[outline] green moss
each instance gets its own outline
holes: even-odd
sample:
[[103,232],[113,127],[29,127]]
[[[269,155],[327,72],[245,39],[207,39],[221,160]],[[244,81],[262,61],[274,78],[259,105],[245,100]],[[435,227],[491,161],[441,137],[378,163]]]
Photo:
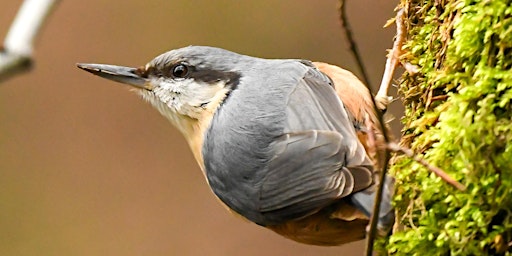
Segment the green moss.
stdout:
[[512,255],[512,250],[508,245],[512,240],[512,142],[512,92],[512,2],[503,0],[483,1],[420,1],[404,0],[401,5],[408,10],[409,38],[404,47],[406,53],[401,60],[419,66],[420,73],[414,74],[403,74],[400,90],[406,106],[402,144],[421,154],[430,163],[439,167],[466,186],[466,192],[459,191],[408,158],[400,156],[394,158],[391,172],[397,176],[397,188],[395,202],[402,231],[395,232],[390,238],[387,247],[389,254],[399,255]]

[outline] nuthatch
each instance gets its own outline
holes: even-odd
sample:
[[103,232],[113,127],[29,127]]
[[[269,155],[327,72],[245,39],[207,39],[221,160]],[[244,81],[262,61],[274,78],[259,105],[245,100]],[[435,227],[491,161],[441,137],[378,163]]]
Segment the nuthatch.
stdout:
[[[242,55],[218,48],[199,46],[191,46],[167,52],[157,57],[144,66],[136,68],[98,64],[77,64],[80,68],[104,78],[131,85],[184,135],[213,192],[232,211],[255,223],[301,243],[320,245],[337,245],[365,238],[368,218],[372,211],[379,174],[373,164],[369,152],[375,145],[368,145],[365,138],[375,120],[375,114],[368,89],[351,73],[333,65],[294,59],[264,59]],[[380,210],[378,225],[379,231],[389,231],[394,219],[391,198],[393,191],[393,178],[386,177],[384,195]]]

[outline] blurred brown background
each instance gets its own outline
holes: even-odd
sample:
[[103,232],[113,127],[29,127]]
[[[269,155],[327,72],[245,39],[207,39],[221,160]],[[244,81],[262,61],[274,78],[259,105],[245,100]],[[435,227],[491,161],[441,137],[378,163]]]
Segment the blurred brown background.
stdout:
[[[91,75],[76,68],[75,62],[94,62],[138,66],[167,50],[193,44],[217,46],[250,55],[272,58],[302,58],[338,64],[350,70],[356,69],[340,27],[336,1],[296,1],[189,1],[109,1],[92,0],[88,1],[61,1],[41,33],[36,46],[34,71],[0,84],[0,255],[307,255],[361,255],[364,242],[329,248],[301,245],[228,214],[213,196],[181,135],[151,107],[121,85]],[[349,17],[373,85],[379,84],[385,61],[385,49],[391,47],[394,28],[382,29],[384,22],[393,15],[394,1],[376,0],[347,1]],[[2,41],[22,1],[3,1],[0,13],[0,35]]]

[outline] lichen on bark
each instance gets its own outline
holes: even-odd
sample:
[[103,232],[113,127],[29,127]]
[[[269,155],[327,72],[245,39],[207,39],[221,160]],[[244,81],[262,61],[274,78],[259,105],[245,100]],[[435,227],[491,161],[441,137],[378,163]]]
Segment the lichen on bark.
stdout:
[[397,156],[393,159],[391,170],[397,180],[395,199],[399,229],[389,239],[386,250],[393,255],[512,255],[512,142],[512,48],[512,1],[501,0],[475,1],[426,0],[422,1],[402,0],[400,7],[406,9],[408,32],[408,37],[401,60],[420,67],[416,74],[403,73],[399,88],[406,110],[402,120],[404,125],[401,144],[421,155],[430,163],[439,167],[466,186],[466,191],[460,191],[449,185],[417,163],[404,156]]

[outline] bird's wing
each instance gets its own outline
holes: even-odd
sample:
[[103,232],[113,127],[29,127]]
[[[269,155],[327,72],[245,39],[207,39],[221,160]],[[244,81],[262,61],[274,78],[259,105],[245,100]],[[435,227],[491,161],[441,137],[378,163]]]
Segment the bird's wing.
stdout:
[[346,154],[348,150],[343,141],[344,139],[338,132],[313,130],[283,135],[277,139],[274,146],[276,153],[269,163],[269,170],[262,181],[260,195],[260,211],[270,222],[278,222],[307,216],[332,203],[336,200],[366,188],[372,184],[371,166],[362,166],[346,167]]
[[384,147],[382,133],[376,113],[373,106],[372,96],[364,84],[353,74],[349,71],[341,68],[337,66],[319,62],[313,62],[313,65],[332,79],[337,95],[341,100],[345,108],[352,118],[359,140],[364,146],[368,154],[374,161],[374,165],[381,169],[383,164],[382,162],[378,162],[377,153],[377,149]]
[[303,217],[313,213],[339,199],[366,188],[372,184],[372,167],[364,149],[357,139],[353,125],[341,102],[337,97],[329,79],[315,69],[311,69],[298,84],[289,96],[287,104],[287,122],[284,129],[285,134],[275,140],[273,145],[274,157],[269,161],[267,172],[261,184],[260,197],[260,211],[267,219],[275,222]]
[[354,74],[349,71],[333,65],[319,62],[313,62],[313,65],[319,69],[322,72],[330,77],[334,83],[336,92],[338,96],[342,101],[345,107],[351,114],[359,125],[366,125],[367,119],[373,124],[378,122],[373,106],[372,97],[368,89]]
[[287,98],[286,107],[286,120],[284,126],[284,132],[298,132],[310,130],[319,130],[334,131],[340,133],[347,148],[347,166],[360,165],[364,162],[371,164],[364,148],[359,141],[356,133],[354,116],[347,111],[346,107],[337,94],[331,79],[315,68],[310,68],[298,82]]

